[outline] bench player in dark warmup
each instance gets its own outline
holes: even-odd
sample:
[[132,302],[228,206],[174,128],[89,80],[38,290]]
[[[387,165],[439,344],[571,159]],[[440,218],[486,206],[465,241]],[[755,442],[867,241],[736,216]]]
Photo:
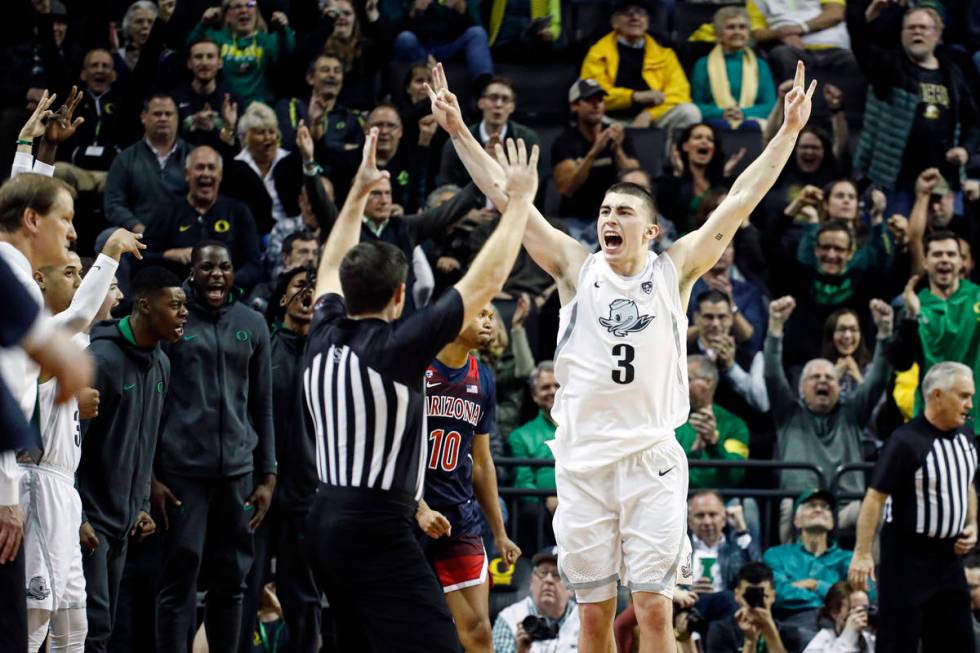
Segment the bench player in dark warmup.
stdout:
[[481,535],[480,507],[484,511],[493,532],[497,552],[507,565],[515,563],[522,551],[507,537],[498,500],[495,470],[489,446],[489,433],[495,426],[495,386],[492,372],[470,352],[486,345],[492,340],[495,312],[489,304],[466,325],[455,340],[442,349],[425,373],[428,447],[424,500],[420,502],[416,520],[427,536],[423,542],[423,548],[440,581],[461,642],[467,652],[493,653],[488,596],[488,562]]
[[426,565],[413,519],[418,507],[427,459],[423,376],[429,364],[483,309],[502,286],[515,260],[537,185],[537,147],[528,158],[523,142],[507,141],[507,158],[499,145],[497,151],[509,199],[499,223],[464,277],[432,304],[394,325],[404,306],[408,264],[401,250],[384,242],[358,242],[364,208],[370,191],[385,181],[389,173],[377,170],[375,155],[377,129],[372,129],[366,140],[363,158],[344,206],[325,245],[317,276],[315,311],[308,338],[304,377],[305,392],[315,427],[320,486],[309,515],[310,558],[315,577],[327,596],[337,624],[338,651],[445,653],[458,651],[458,638],[436,577]]

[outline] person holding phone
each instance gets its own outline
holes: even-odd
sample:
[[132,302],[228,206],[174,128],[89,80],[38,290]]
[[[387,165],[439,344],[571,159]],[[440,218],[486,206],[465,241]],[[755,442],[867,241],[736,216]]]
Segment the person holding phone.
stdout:
[[792,653],[801,651],[804,644],[796,628],[780,623],[773,617],[772,606],[776,599],[776,592],[772,568],[761,562],[748,562],[738,571],[735,595],[739,608],[734,615],[727,619],[713,622],[708,629],[705,653]]

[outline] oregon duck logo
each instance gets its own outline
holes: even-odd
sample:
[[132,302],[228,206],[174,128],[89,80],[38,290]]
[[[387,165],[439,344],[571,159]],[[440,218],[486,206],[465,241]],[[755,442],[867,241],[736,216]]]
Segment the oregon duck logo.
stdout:
[[35,576],[31,578],[26,591],[27,598],[35,600],[45,600],[50,594],[50,590],[46,581],[42,576]]
[[224,233],[229,231],[231,226],[229,221],[222,219],[218,219],[214,224],[214,231],[217,233]]
[[618,337],[624,337],[630,333],[642,331],[647,327],[654,317],[650,315],[640,315],[636,303],[632,300],[621,298],[614,301],[609,305],[609,318],[599,318],[600,324],[605,327],[614,335]]

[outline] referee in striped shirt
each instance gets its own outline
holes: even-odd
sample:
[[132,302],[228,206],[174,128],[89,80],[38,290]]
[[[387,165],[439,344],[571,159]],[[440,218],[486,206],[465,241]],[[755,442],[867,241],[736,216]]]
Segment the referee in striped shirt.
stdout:
[[389,175],[376,168],[377,129],[371,130],[350,192],[322,253],[316,284],[317,304],[309,333],[303,382],[315,429],[318,474],[321,484],[309,515],[310,563],[333,611],[339,651],[355,651],[439,653],[458,650],[457,635],[440,586],[425,559],[415,533],[414,515],[422,492],[426,456],[423,376],[431,360],[501,289],[515,261],[537,186],[537,147],[528,158],[523,142],[507,141],[507,155],[498,145],[498,160],[505,170],[510,201],[497,227],[462,280],[427,308],[394,325],[404,306],[407,262],[401,250],[380,241],[359,242],[362,217],[369,192]]
[[874,577],[872,542],[883,507],[885,523],[881,531],[878,583],[880,611],[877,650],[892,653],[916,653],[921,639],[923,652],[963,653],[975,651],[969,590],[961,557],[971,551],[977,543],[977,499],[974,483],[977,461],[974,430],[965,424],[972,411],[975,388],[972,370],[962,363],[946,362],[932,366],[921,384],[926,403],[925,412],[897,430],[889,438],[876,465],[859,515],[856,547],[848,575],[853,587],[865,587],[868,576]]

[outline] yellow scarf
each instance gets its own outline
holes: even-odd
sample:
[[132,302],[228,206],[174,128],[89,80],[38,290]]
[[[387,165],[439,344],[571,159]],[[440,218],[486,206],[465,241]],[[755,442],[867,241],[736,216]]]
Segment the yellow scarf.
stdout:
[[[495,42],[501,27],[507,4],[506,0],[494,0],[491,8],[489,44],[492,46]],[[531,19],[535,20],[539,18],[547,17],[552,18],[554,8],[549,5],[555,4],[549,0],[530,0],[531,12]],[[555,39],[559,37],[560,31],[556,29],[555,21],[552,19],[550,29]]]
[[[707,60],[707,68],[711,93],[715,104],[722,109],[739,108],[745,108],[753,106],[757,95],[759,82],[758,73],[758,66],[755,54],[750,48],[744,48],[742,52],[742,74],[740,94],[738,102],[733,98],[727,73],[724,53],[721,45],[716,45],[709,54]],[[755,118],[764,129],[765,120]],[[741,121],[732,124],[733,129],[737,128]]]

